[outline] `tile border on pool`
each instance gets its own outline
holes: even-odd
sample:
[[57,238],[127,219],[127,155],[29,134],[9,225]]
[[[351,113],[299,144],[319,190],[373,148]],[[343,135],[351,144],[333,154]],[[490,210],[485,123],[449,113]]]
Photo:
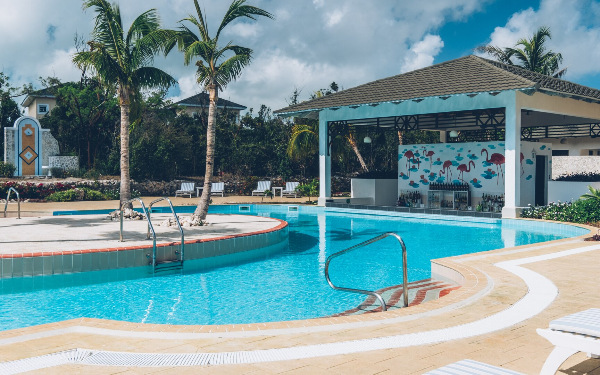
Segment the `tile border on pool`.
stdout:
[[[153,245],[139,245],[94,249],[45,252],[46,251],[24,253],[0,254],[0,279],[68,274],[123,268],[145,267],[149,266],[148,255]],[[265,248],[280,244],[288,240],[289,234],[289,225],[286,221],[275,218],[267,218],[280,223],[276,227],[264,230],[231,235],[185,241],[185,260],[189,261],[216,257]],[[168,242],[166,243],[157,243],[157,255],[158,261],[169,253],[180,249],[180,242]]]

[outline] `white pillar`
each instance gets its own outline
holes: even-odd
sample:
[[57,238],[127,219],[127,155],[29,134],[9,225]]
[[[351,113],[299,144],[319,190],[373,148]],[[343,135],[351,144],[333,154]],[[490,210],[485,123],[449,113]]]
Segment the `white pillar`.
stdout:
[[329,147],[328,122],[323,110],[319,116],[319,184],[320,192],[318,202],[318,206],[325,206],[326,200],[331,198],[331,153]]
[[440,142],[442,143],[446,143],[447,141],[447,132],[445,131],[439,131],[440,138]]
[[518,209],[521,205],[520,192],[521,188],[520,179],[520,165],[521,143],[521,110],[518,106],[516,100],[506,107],[505,118],[505,125],[506,129],[505,134],[505,163],[504,167],[505,179],[505,206],[502,213],[504,218],[514,218],[519,216],[520,209]]

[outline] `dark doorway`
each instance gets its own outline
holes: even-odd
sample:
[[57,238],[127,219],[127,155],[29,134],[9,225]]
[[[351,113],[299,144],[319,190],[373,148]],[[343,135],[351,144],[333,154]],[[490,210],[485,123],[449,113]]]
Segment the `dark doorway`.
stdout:
[[536,164],[535,187],[535,206],[543,206],[547,204],[546,188],[547,184],[547,172],[546,174],[547,166],[547,156],[536,156]]

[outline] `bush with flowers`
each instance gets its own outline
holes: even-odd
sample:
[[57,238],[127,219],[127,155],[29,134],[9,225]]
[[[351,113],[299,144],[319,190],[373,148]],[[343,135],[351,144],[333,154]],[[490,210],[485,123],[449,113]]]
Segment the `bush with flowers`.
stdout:
[[589,200],[579,200],[572,202],[551,202],[545,206],[530,206],[522,211],[521,217],[528,218],[548,220],[586,224],[585,223],[591,224],[600,222],[600,201],[588,199]]

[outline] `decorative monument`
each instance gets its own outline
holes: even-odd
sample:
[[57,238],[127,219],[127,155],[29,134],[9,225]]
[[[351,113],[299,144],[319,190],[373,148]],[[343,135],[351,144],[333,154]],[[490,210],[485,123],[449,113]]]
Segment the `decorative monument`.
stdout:
[[57,167],[65,169],[78,168],[78,158],[70,156],[57,156],[60,154],[58,142],[52,135],[48,129],[42,129],[38,120],[33,117],[28,116],[24,116],[17,119],[12,128],[8,127],[4,129],[4,162],[16,165],[15,176],[40,175],[47,175],[50,168]]

